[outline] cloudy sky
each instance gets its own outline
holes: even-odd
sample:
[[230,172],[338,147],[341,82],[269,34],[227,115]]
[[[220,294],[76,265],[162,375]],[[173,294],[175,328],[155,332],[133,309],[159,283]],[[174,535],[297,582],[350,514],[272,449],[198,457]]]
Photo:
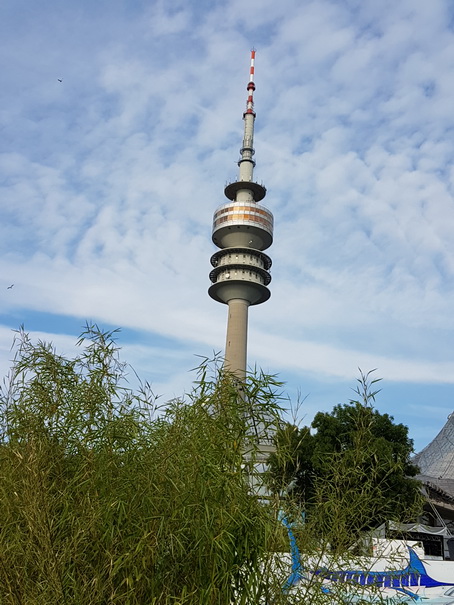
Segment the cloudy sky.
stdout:
[[14,329],[22,324],[35,337],[53,341],[62,353],[70,354],[86,320],[107,329],[119,327],[123,356],[164,400],[190,390],[198,357],[224,349],[227,308],[208,298],[212,212],[224,201],[224,182],[236,179],[251,48],[256,47],[256,178],[268,188],[265,204],[275,216],[271,300],[250,310],[249,363],[279,375],[291,400],[306,396],[301,413],[308,422],[315,412],[351,399],[359,367],[384,379],[376,407],[408,425],[418,451],[436,435],[453,409],[454,394],[454,7],[451,0],[228,0],[60,0],[2,0],[0,13],[0,368],[3,375],[8,371]]

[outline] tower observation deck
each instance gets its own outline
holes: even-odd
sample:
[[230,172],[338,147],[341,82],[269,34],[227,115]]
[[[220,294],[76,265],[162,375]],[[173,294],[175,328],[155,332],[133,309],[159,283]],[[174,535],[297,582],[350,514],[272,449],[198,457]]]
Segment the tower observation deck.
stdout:
[[271,296],[268,287],[271,280],[270,269],[272,261],[263,251],[271,246],[273,239],[273,215],[267,208],[259,204],[266,196],[266,188],[253,180],[254,160],[254,129],[255,117],[253,96],[254,90],[255,51],[252,50],[246,109],[243,114],[244,126],[243,142],[240,152],[238,180],[225,186],[224,194],[229,201],[217,208],[214,214],[212,236],[213,243],[220,249],[212,255],[211,262],[213,269],[210,273],[211,284],[208,294],[215,300],[228,305],[228,320],[225,353],[225,368],[240,378],[246,375],[248,310],[249,306],[263,303]]

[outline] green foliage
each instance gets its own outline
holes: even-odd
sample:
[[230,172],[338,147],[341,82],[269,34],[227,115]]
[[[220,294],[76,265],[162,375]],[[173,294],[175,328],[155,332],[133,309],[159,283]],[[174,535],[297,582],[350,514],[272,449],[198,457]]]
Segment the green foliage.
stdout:
[[254,453],[247,419],[252,398],[256,403],[260,421],[260,406],[267,409],[266,423],[279,413],[274,403],[277,383],[272,377],[254,376],[243,385],[242,392],[227,375],[208,378],[209,364],[201,364],[197,389],[188,403],[176,400],[160,409],[147,384],[135,392],[126,386],[126,366],[120,362],[114,333],[104,333],[89,325],[80,340],[81,352],[74,360],[61,357],[46,343],[33,344],[24,332],[19,333],[12,380],[1,392],[0,493],[0,601],[2,605],[103,604],[228,604],[239,594],[244,601],[252,590],[257,596],[267,588],[262,565],[266,551],[273,550],[276,523],[269,509],[252,496],[244,477],[243,450]]
[[[79,341],[80,353],[73,360],[58,355],[51,345],[41,342],[34,345],[23,331],[18,332],[11,379],[0,392],[0,599],[1,605],[237,605],[345,602],[343,587],[327,595],[320,588],[320,576],[301,583],[298,593],[283,593],[282,583],[289,573],[289,561],[281,556],[289,544],[277,514],[282,507],[294,519],[301,519],[301,508],[297,500],[262,502],[254,489],[258,481],[250,473],[260,456],[256,434],[262,439],[279,423],[278,380],[256,372],[240,383],[204,359],[198,370],[196,386],[188,401],[176,400],[159,407],[148,383],[133,391],[127,384],[127,366],[120,361],[114,332],[103,332],[89,325]],[[306,491],[305,502],[317,502],[297,534],[304,566],[311,568],[324,553],[346,555],[346,549],[365,522],[373,499],[377,498],[377,486],[391,489],[405,453],[402,430],[396,428],[394,441],[387,443],[391,421],[356,403],[349,411],[340,405],[332,419],[319,416],[320,433],[326,436],[315,445],[308,429],[283,428],[286,440],[275,456],[284,471],[279,477],[282,486],[296,477]],[[323,481],[313,480],[323,470]]]
[[419,471],[410,461],[413,444],[404,425],[394,423],[393,418],[387,414],[381,414],[372,407],[378,392],[372,390],[378,380],[370,380],[370,374],[361,374],[357,391],[359,398],[346,405],[336,405],[331,413],[317,413],[311,426],[316,431],[311,433],[308,427],[299,428],[288,424],[281,429],[277,437],[277,451],[270,459],[270,476],[274,490],[281,490],[290,485],[289,492],[293,499],[305,508],[319,535],[331,535],[331,546],[341,550],[357,540],[362,531],[378,526],[388,519],[403,521],[414,519],[420,510],[422,503],[418,482],[412,478]]

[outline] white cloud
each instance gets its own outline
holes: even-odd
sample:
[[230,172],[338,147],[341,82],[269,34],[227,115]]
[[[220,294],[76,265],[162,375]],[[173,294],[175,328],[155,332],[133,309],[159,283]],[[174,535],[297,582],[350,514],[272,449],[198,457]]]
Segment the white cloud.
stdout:
[[[209,352],[223,347],[226,311],[207,297],[212,212],[223,200],[223,185],[236,176],[250,47],[257,46],[256,137],[257,179],[269,188],[265,203],[276,215],[276,239],[270,251],[274,263],[271,301],[251,314],[250,357],[286,372],[302,371],[326,380],[351,378],[358,366],[378,366],[386,380],[452,384],[454,213],[453,79],[454,55],[453,15],[449,0],[385,2],[293,1],[252,0],[246,15],[242,2],[156,2],[150,7],[128,7],[120,2],[94,7],[85,2],[51,11],[49,6],[21,12],[11,0],[6,0],[0,31],[6,51],[0,65],[7,85],[0,92],[0,197],[0,289],[0,317],[7,326],[36,312],[88,318],[174,339],[188,347],[162,356],[176,367],[167,378],[159,371],[159,385],[181,389],[192,360],[184,367],[186,351]],[[158,357],[159,345],[145,350]],[[127,351],[142,361],[142,353]]]

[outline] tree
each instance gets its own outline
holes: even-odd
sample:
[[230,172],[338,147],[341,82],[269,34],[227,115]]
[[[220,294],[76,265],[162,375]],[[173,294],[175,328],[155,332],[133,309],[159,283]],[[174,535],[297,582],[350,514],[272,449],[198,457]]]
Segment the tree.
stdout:
[[[372,390],[377,380],[370,380],[370,374],[361,374],[357,391],[361,399],[342,405],[336,405],[330,413],[318,412],[311,425],[312,433],[309,427],[301,428],[288,424],[281,429],[277,436],[277,451],[270,458],[270,481],[275,490],[286,489],[293,499],[301,504],[311,516],[316,517],[319,531],[330,531],[337,526],[339,536],[345,535],[348,542],[352,542],[363,530],[375,527],[390,519],[402,521],[413,520],[422,507],[419,482],[412,478],[418,473],[418,468],[409,461],[413,450],[413,442],[408,436],[408,428],[402,424],[395,424],[392,416],[379,413],[372,405],[378,392]],[[360,500],[363,505],[355,506]]]

